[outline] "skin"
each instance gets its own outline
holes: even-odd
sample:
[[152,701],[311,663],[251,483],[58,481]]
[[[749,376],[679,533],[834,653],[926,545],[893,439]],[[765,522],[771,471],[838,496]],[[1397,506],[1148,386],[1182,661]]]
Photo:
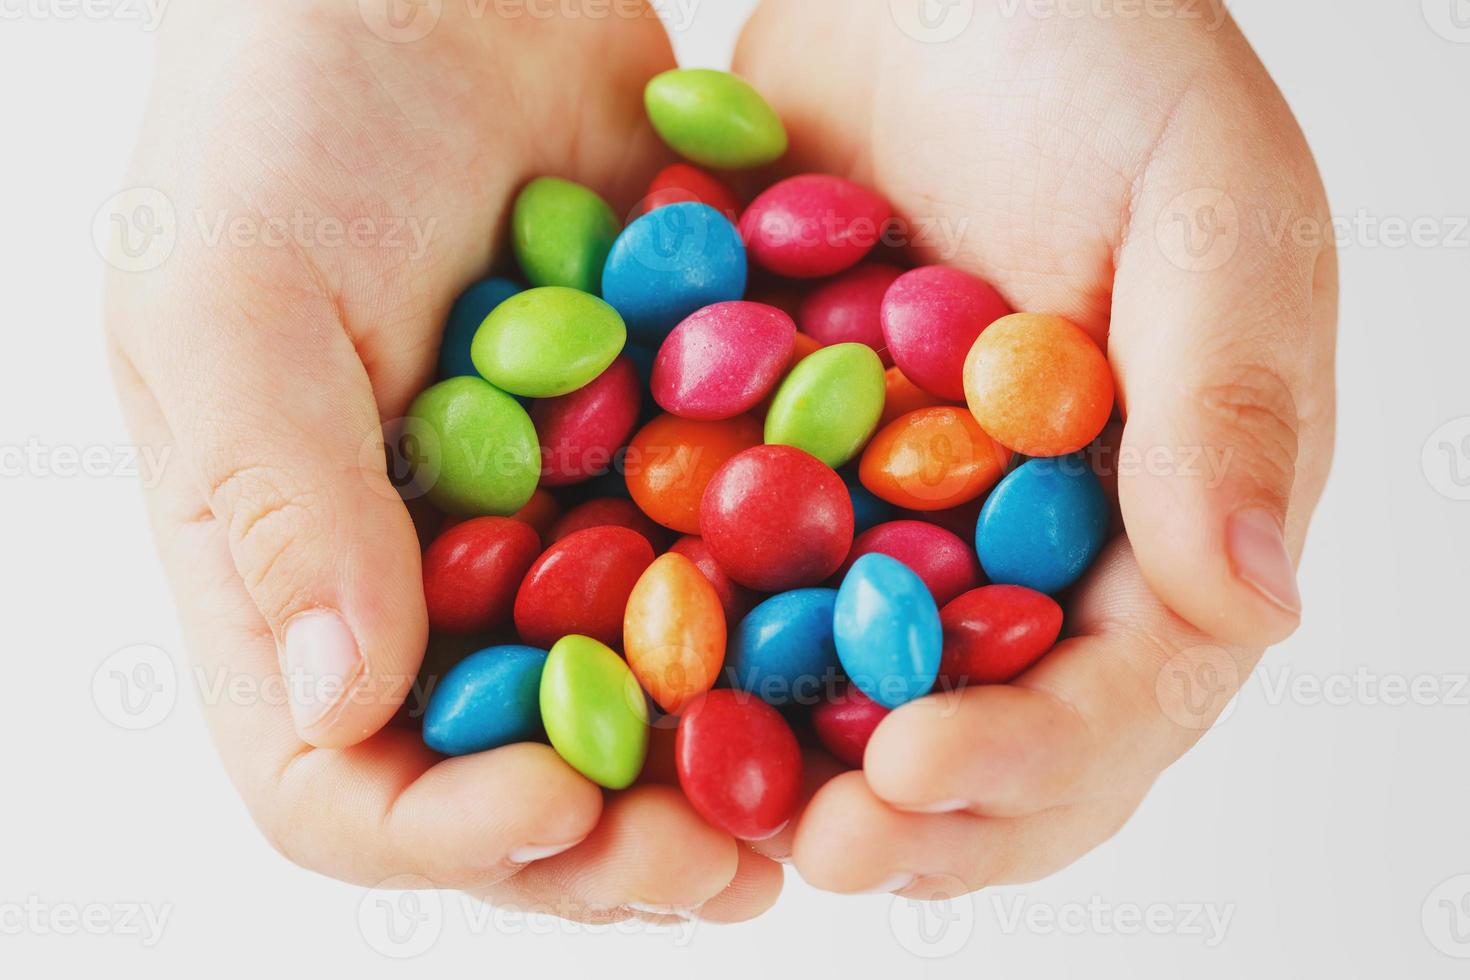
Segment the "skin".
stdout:
[[[783,171],[829,171],[876,186],[907,219],[942,218],[961,234],[912,257],[959,266],[991,280],[1017,308],[1068,315],[1108,347],[1125,417],[1114,446],[1231,451],[1223,480],[1127,471],[1116,481],[1127,530],[1068,601],[1070,638],[1015,684],[939,695],[901,708],[879,726],[860,774],[811,754],[801,817],[758,851],[704,825],[676,790],[651,784],[606,796],[539,744],[440,762],[413,733],[385,726],[408,692],[427,634],[414,525],[371,448],[381,419],[397,419],[429,379],[450,301],[491,265],[517,188],[548,172],[590,185],[623,216],[667,158],[642,115],[642,84],[674,62],[655,19],[472,17],[475,5],[449,4],[426,39],[394,45],[368,31],[351,2],[288,3],[196,3],[172,12],[161,35],[158,81],[128,184],[164,189],[180,213],[179,240],[167,263],[147,273],[114,275],[107,294],[108,339],[121,400],[136,440],[174,459],[148,505],[194,661],[209,676],[276,677],[283,630],[300,612],[335,609],[352,630],[365,662],[349,696],[319,718],[268,699],[219,699],[205,707],[220,754],[263,833],[302,866],[364,885],[407,873],[499,901],[597,922],[674,908],[715,922],[750,919],[774,903],[786,858],[814,885],[842,893],[898,888],[922,897],[1041,877],[1073,861],[1121,827],[1161,771],[1191,747],[1270,644],[1290,634],[1300,615],[1241,576],[1227,544],[1230,515],[1256,507],[1282,521],[1291,555],[1298,556],[1332,456],[1336,263],[1331,251],[1271,237],[1281,215],[1326,221],[1328,208],[1306,143],[1267,74],[1228,18],[1041,18],[983,0],[968,31],[947,45],[925,45],[897,31],[886,0],[767,0],[747,28],[734,64],[785,118],[793,140]],[[422,255],[311,236],[284,248],[207,241],[215,217],[297,214],[435,225]],[[1241,215],[1234,254],[1209,271],[1171,263],[1154,230],[1182,192],[1223,189]],[[1208,670],[1220,688],[1197,717],[1180,711],[1186,685]],[[516,849],[576,843],[556,856],[528,863]]]

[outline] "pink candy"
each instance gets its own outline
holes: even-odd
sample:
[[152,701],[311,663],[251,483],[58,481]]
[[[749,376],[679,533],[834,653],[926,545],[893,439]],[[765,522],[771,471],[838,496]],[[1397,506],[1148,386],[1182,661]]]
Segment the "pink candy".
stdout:
[[833,275],[855,266],[878,244],[893,213],[890,204],[878,194],[852,182],[831,175],[809,174],[782,180],[757,197],[745,211],[739,227],[751,260],[766,270],[788,278],[807,279]]
[[956,402],[964,402],[963,365],[976,339],[992,322],[1013,312],[1005,301],[991,285],[958,269],[931,265],[904,274],[892,284],[882,304],[882,331],[895,363],[913,383],[939,397]]
[[933,524],[912,520],[901,520],[878,525],[858,536],[842,569],[842,576],[862,554],[881,553],[900,561],[921,578],[929,589],[937,605],[942,607],[960,595],[978,587],[982,579],[982,572],[974,549],[953,533]]
[[885,294],[894,281],[902,275],[902,270],[882,262],[873,261],[862,264],[812,291],[801,305],[798,318],[800,330],[826,346],[847,342],[863,343],[879,353],[885,367],[891,367],[893,362],[882,332],[881,309]]
[[583,482],[608,469],[617,450],[627,442],[638,419],[642,396],[640,379],[632,361],[625,355],[619,357],[600,375],[588,385],[568,395],[534,401],[530,414],[542,444],[542,486],[561,486]]
[[669,413],[692,420],[709,421],[731,418],[755,407],[775,387],[791,361],[796,329],[791,317],[777,308],[754,302],[725,302],[704,308],[679,324],[662,344],[653,367],[651,386],[655,401]]

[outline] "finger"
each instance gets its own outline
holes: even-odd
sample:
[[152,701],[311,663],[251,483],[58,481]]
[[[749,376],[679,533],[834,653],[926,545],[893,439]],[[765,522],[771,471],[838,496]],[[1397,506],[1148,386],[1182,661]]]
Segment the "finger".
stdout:
[[778,863],[761,855],[747,845],[738,848],[739,863],[735,877],[726,888],[698,908],[699,921],[721,924],[732,924],[751,920],[766,912],[776,903],[784,884],[784,871]]
[[781,832],[765,840],[749,842],[749,846],[759,853],[777,862],[786,863],[790,862],[796,834],[805,809],[816,794],[826,783],[848,769],[825,750],[809,748],[803,751],[802,772],[802,783],[798,805],[791,818]]

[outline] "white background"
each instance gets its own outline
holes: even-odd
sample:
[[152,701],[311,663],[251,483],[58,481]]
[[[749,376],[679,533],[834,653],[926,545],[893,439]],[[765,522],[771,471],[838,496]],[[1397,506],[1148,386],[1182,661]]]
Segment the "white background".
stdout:
[[[983,894],[926,921],[937,944],[918,938],[916,910],[887,897],[839,898],[817,893],[791,875],[779,906],[756,924],[637,934],[486,918],[451,895],[428,899],[423,966],[502,974],[656,976],[687,968],[715,977],[781,967],[795,975],[1023,977],[1451,977],[1469,972],[1470,918],[1470,876],[1470,704],[1467,611],[1470,607],[1470,230],[1470,123],[1470,2],[1444,0],[1252,0],[1236,12],[1297,111],[1324,169],[1335,213],[1344,219],[1340,454],[1302,575],[1308,619],[1299,635],[1272,653],[1225,723],[1163,778],[1130,827],[1102,849],[1046,883]],[[0,168],[5,206],[0,215],[0,463],[0,579],[7,667],[0,700],[0,973],[27,977],[44,965],[163,978],[289,970],[291,975],[384,976],[400,967],[380,952],[382,913],[361,890],[301,871],[275,855],[253,828],[208,743],[133,478],[122,472],[90,476],[62,473],[70,449],[116,460],[126,443],[104,370],[97,314],[103,266],[91,243],[92,217],[117,187],[143,106],[153,44],[141,1],[0,0]],[[159,647],[183,684],[160,723],[138,733],[118,728],[115,700],[93,698],[93,677],[114,652],[137,643]],[[705,0],[676,42],[685,63],[723,65],[751,0]],[[169,918],[156,943],[121,921],[107,935],[58,935],[68,912],[138,902]],[[1394,223],[1426,219],[1434,247],[1391,243]],[[1167,935],[1126,934],[1130,911],[1171,917]],[[1090,903],[1101,917],[1052,928],[1022,913],[1063,915]],[[1189,918],[1197,906],[1231,917],[1222,942]],[[1419,681],[1419,703],[1403,703],[1398,683]]]

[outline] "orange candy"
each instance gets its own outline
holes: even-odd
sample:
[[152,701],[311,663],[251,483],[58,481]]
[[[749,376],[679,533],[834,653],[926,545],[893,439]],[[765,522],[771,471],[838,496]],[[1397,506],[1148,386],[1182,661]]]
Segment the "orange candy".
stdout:
[[624,647],[628,664],[641,685],[666,712],[677,714],[692,700],[713,687],[723,666],[726,649],[726,623],[720,600],[709,580],[686,556],[671,552],[659,557],[641,576],[629,597],[624,616]]
[[902,416],[924,408],[947,406],[953,404],[920,388],[907,378],[898,367],[894,366],[887,369],[885,376],[886,391],[884,409],[879,424],[880,428],[885,427]]
[[1015,451],[1032,457],[1056,457],[1082,450],[1100,434],[1111,416],[1115,394],[1113,375],[1104,354],[1081,328],[1061,317],[1023,313],[998,319],[981,334],[968,355],[964,369],[964,385],[969,408],[982,428],[999,443]]
[[752,412],[762,419],[767,415],[776,395],[785,379],[796,366],[809,356],[822,348],[822,344],[811,336],[798,331],[795,335],[795,340],[792,358],[780,380],[768,395]]
[[863,486],[881,499],[899,507],[926,512],[946,510],[973,501],[994,486],[1004,474],[1011,454],[987,435],[966,409],[959,407],[938,407],[915,410],[884,427],[865,449],[858,473]]
[[513,516],[517,519],[529,524],[536,530],[544,545],[548,540],[552,528],[562,515],[562,508],[551,494],[543,488],[538,488],[525,506]]
[[700,504],[707,484],[724,462],[741,452],[763,442],[763,425],[749,414],[718,421],[696,421],[665,414],[654,419],[636,434],[629,446],[626,458],[626,482],[630,495],[641,510],[656,522],[685,534],[699,534]]

